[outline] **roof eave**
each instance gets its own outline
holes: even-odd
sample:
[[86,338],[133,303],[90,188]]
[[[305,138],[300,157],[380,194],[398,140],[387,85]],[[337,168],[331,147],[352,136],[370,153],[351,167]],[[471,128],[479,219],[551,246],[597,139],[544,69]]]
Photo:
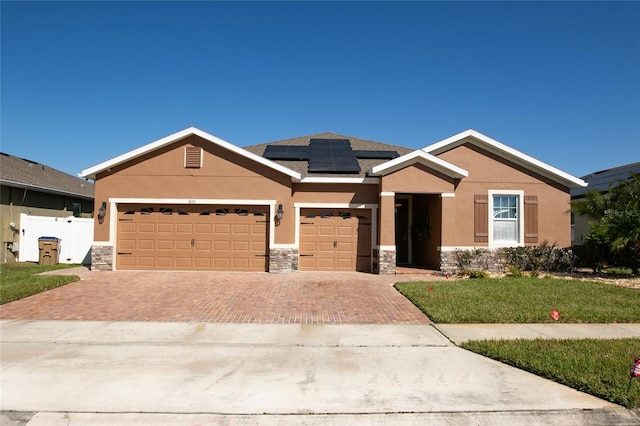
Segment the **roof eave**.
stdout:
[[68,196],[72,196],[76,198],[80,198],[89,200],[93,200],[95,197],[90,195],[84,194],[52,188],[49,188],[36,185],[11,181],[4,179],[0,179],[0,184],[3,185],[16,188],[34,190],[39,192],[43,192],[52,194]]
[[244,157],[250,159],[289,176],[295,180],[301,179],[301,174],[265,158],[261,157],[233,144],[194,127],[190,127],[155,141],[84,170],[79,175],[80,177],[95,180],[98,173],[125,162],[130,161],[152,151],[190,136],[195,135]]

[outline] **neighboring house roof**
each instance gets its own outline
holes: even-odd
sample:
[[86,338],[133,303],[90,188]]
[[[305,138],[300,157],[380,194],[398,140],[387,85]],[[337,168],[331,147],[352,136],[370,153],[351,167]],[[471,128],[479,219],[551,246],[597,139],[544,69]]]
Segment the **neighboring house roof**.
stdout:
[[28,189],[36,191],[76,197],[90,200],[94,199],[94,184],[85,180],[33,161],[17,157],[4,153],[0,153],[0,184],[5,186]]
[[639,162],[629,164],[612,168],[599,171],[584,176],[581,178],[589,184],[588,188],[579,188],[571,190],[571,198],[580,198],[584,196],[586,192],[594,190],[601,192],[608,192],[610,185],[616,186],[621,182],[629,179],[631,173],[640,173],[640,162]]
[[[267,146],[308,146],[311,139],[348,139],[353,150],[384,151],[395,151],[401,156],[414,151],[407,148],[364,139],[329,132],[325,132],[277,141],[245,147],[246,150],[256,154],[256,155],[263,156]],[[363,181],[368,177],[367,172],[375,166],[379,165],[388,161],[383,159],[366,159],[358,158],[357,160],[360,167],[360,173],[312,173],[308,172],[308,160],[273,160],[276,162],[300,173],[303,182],[314,182],[314,180],[325,182],[335,179],[337,181],[347,181],[352,178],[355,181]]]
[[191,127],[150,143],[116,157],[84,170],[80,174],[81,177],[95,179],[97,174],[107,169],[134,159],[160,148],[188,137],[194,135],[221,147],[290,176],[295,179],[300,179],[300,174],[295,171],[269,160],[248,151],[201,130],[194,127]]
[[472,129],[470,129],[423,148],[422,150],[426,152],[437,156],[442,153],[455,148],[465,143],[471,143],[494,154],[570,188],[586,187],[587,183],[582,180],[510,147],[499,142],[483,134]]

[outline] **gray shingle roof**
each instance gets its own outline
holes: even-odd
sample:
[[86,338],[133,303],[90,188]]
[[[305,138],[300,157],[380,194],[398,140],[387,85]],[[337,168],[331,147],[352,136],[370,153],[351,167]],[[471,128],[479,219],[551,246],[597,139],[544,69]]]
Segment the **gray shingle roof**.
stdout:
[[581,178],[589,185],[585,188],[577,188],[571,190],[571,198],[581,198],[586,192],[596,190],[602,192],[608,191],[609,185],[614,184],[618,181],[629,179],[631,173],[640,173],[640,162],[638,162],[594,172],[584,176]]
[[[328,132],[298,137],[277,141],[245,147],[244,149],[254,154],[263,156],[265,149],[269,145],[309,146],[309,139],[349,139],[353,150],[368,150],[397,151],[400,156],[410,153],[416,150],[407,148],[364,139]],[[309,177],[350,177],[361,178],[366,177],[366,173],[374,166],[385,162],[389,160],[371,159],[358,159],[360,167],[360,173],[356,174],[334,173],[308,173],[308,161],[272,160],[276,163],[300,173],[302,178]]]
[[94,199],[94,184],[90,182],[36,162],[0,152],[0,183],[4,186],[8,186],[24,188],[30,188],[34,190],[45,192],[68,195],[72,195],[79,198],[88,199]]

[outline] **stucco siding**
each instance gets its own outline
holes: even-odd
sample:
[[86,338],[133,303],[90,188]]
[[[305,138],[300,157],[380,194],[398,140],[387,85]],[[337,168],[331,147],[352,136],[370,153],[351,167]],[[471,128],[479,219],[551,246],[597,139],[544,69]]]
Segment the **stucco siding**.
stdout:
[[570,216],[568,212],[570,197],[568,188],[559,185],[477,147],[467,144],[438,155],[440,158],[458,165],[469,171],[469,176],[460,182],[455,191],[455,198],[443,199],[443,217],[442,246],[485,246],[489,244],[474,242],[474,194],[488,194],[488,190],[523,191],[525,196],[533,195],[538,197],[538,243],[533,245],[541,244],[545,241],[562,246],[570,246]]
[[446,193],[454,191],[454,179],[441,174],[436,171],[432,170],[421,164],[415,164],[382,177],[381,190],[399,193]]
[[[96,181],[95,208],[97,212],[103,200],[109,205],[109,200],[114,198],[179,199],[198,201],[199,200],[274,200],[278,203],[282,203],[285,210],[294,211],[291,199],[291,179],[276,171],[215,145],[202,140],[195,135],[98,174]],[[185,146],[203,146],[202,168],[184,168],[184,154]],[[293,214],[290,219],[285,217],[275,232],[275,243],[292,243],[294,234]],[[103,224],[95,223],[95,241],[109,241],[109,223],[112,212],[108,212]]]

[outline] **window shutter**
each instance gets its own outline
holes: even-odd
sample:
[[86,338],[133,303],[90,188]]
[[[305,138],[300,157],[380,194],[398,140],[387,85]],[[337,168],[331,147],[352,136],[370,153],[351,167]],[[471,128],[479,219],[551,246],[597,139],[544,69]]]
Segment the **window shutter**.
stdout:
[[538,196],[524,196],[524,222],[525,220],[524,229],[524,234],[525,232],[524,241],[526,243],[538,243]]
[[202,149],[198,147],[185,147],[185,168],[200,168],[201,166]]
[[474,242],[488,242],[488,195],[484,194],[478,194],[474,196]]

